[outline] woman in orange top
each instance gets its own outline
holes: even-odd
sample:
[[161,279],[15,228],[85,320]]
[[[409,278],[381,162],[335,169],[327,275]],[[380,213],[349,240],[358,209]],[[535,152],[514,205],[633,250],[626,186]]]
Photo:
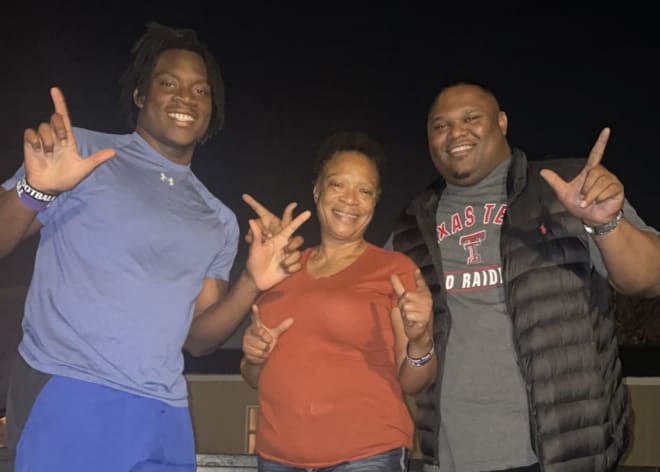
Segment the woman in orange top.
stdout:
[[[413,424],[402,394],[416,394],[434,380],[436,369],[432,332],[432,302],[430,292],[414,263],[401,253],[386,250],[367,242],[364,237],[381,191],[379,164],[382,158],[381,146],[363,134],[343,132],[331,136],[320,149],[318,173],[313,187],[321,238],[320,245],[305,250],[301,259],[302,269],[261,295],[253,309],[253,321],[244,334],[241,373],[249,384],[258,389],[259,407],[256,442],[260,472],[289,472],[301,470],[317,470],[341,472],[406,470],[405,451],[413,445]],[[251,204],[262,217],[267,211],[252,199]]]

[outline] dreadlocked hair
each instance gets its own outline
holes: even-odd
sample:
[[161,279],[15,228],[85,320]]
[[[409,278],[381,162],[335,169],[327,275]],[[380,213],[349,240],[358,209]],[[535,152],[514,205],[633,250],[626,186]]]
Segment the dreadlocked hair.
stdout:
[[206,67],[208,78],[212,93],[213,106],[209,126],[201,141],[205,142],[222,128],[225,120],[224,109],[224,84],[219,66],[206,44],[198,39],[195,31],[191,29],[176,29],[154,22],[148,22],[146,32],[140,37],[131,50],[134,57],[132,62],[120,77],[120,100],[130,125],[135,128],[137,121],[138,107],[134,104],[133,94],[136,89],[141,97],[146,95],[155,65],[160,55],[167,50],[176,49],[188,50],[197,53],[202,57]]

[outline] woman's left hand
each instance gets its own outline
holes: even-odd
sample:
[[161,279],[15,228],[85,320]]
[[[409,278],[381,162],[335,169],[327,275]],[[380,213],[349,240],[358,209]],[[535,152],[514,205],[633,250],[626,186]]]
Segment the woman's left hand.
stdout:
[[410,342],[420,341],[427,334],[432,336],[432,309],[433,303],[431,293],[419,269],[414,272],[416,287],[415,291],[406,291],[398,276],[394,273],[391,277],[391,281],[395,291],[399,299],[397,308],[400,313],[405,333]]

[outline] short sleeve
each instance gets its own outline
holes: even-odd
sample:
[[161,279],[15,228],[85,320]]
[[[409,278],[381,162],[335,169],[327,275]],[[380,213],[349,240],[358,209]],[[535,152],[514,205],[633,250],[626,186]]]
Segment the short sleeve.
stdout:
[[25,174],[24,166],[22,163],[21,165],[14,174],[13,176],[3,182],[2,185],[3,188],[8,191],[14,188],[16,184]]
[[[627,200],[624,200],[623,209],[624,218],[631,224],[641,231],[647,231],[656,234],[660,234],[658,230],[646,224],[633,207]],[[591,260],[594,267],[597,272],[607,279],[608,276],[608,272],[603,261],[600,251],[593,238],[589,237],[589,248]]]
[[209,268],[207,273],[207,277],[228,281],[230,277],[230,272],[238,251],[239,233],[239,227],[235,216],[232,212],[225,208],[221,216],[224,226],[224,239],[223,244]]

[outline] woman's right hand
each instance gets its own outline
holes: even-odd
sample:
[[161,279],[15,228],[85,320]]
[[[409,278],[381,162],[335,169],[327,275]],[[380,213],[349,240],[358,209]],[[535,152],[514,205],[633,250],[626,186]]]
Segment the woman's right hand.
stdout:
[[268,358],[275,347],[278,339],[283,333],[287,331],[294,321],[293,318],[287,318],[281,324],[274,328],[269,328],[260,321],[259,309],[256,304],[252,306],[252,322],[244,332],[242,347],[246,360],[253,365],[262,365]]

